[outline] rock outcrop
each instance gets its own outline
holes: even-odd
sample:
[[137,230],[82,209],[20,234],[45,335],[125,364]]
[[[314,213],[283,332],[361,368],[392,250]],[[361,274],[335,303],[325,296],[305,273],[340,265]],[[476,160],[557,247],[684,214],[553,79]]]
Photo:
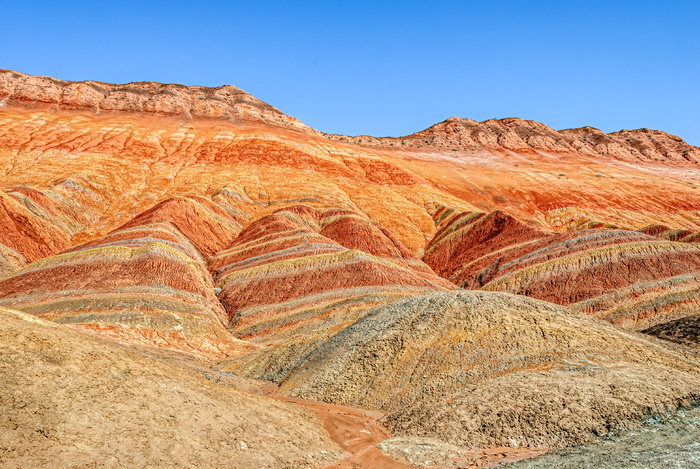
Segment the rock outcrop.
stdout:
[[386,411],[384,422],[395,434],[431,437],[467,448],[497,446],[558,446],[576,444],[615,428],[632,424],[699,399],[700,367],[697,354],[633,333],[629,333],[608,324],[549,303],[503,293],[462,291],[429,293],[381,307],[364,316],[309,355],[302,364],[281,381],[280,391],[290,395]]
[[0,304],[123,343],[182,351],[206,359],[219,359],[253,351],[256,346],[232,338],[222,326],[227,322],[226,314],[215,295],[213,282],[201,254],[172,224],[152,223],[127,227],[59,254],[36,261],[0,282]]
[[[492,119],[481,122],[462,118],[452,117],[421,132],[398,138],[378,139],[375,144],[392,144],[412,148],[430,147],[448,151],[469,150],[509,151],[522,152],[575,153],[596,158],[613,158],[621,161],[632,162],[660,161],[667,163],[692,166],[700,164],[700,148],[688,144],[679,137],[660,131],[647,129],[625,130],[606,134],[598,129],[587,127],[557,131],[541,123],[516,118]],[[371,144],[374,140],[365,138],[364,142]]]
[[182,118],[209,118],[254,121],[309,132],[313,131],[298,120],[285,115],[278,110],[234,86],[206,87],[189,87],[173,84],[163,84],[152,82],[141,82],[118,85],[90,81],[72,82],[46,77],[29,76],[15,71],[0,70],[0,101],[7,106],[19,106],[40,109],[86,111],[96,114],[122,113],[163,116]]

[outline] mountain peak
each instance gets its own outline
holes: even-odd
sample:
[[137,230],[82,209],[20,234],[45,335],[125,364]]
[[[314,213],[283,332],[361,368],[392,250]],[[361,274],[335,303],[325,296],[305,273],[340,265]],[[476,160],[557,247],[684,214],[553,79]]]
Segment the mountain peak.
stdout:
[[192,119],[217,119],[258,123],[310,132],[310,128],[294,118],[286,115],[274,107],[231,85],[215,87],[191,86],[150,82],[133,82],[125,84],[111,84],[93,81],[72,82],[41,76],[33,76],[10,70],[0,70],[0,106],[6,106],[59,111],[87,111],[96,114],[134,113],[146,116]]

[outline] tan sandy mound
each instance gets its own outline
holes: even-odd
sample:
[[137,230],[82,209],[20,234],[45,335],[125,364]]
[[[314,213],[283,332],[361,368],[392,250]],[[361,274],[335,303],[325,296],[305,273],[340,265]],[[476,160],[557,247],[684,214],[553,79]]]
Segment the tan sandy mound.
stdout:
[[344,453],[328,438],[319,421],[310,411],[271,399],[253,396],[210,382],[182,369],[170,367],[158,361],[23,313],[0,308],[0,467],[190,467],[223,468],[324,467],[337,461]]
[[7,277],[26,265],[26,261],[23,256],[7,246],[0,244],[0,279]]
[[387,411],[384,423],[396,435],[427,436],[469,448],[530,445],[544,447],[574,444],[615,428],[623,427],[700,399],[700,361],[694,351],[625,331],[597,319],[577,314],[561,306],[504,293],[455,291],[425,294],[379,308],[359,320],[319,348],[281,382],[280,391],[289,395]]

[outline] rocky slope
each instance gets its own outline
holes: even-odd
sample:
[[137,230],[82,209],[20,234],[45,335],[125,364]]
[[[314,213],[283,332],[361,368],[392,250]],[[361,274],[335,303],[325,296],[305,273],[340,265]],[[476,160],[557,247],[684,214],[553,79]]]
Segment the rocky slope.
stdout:
[[597,129],[590,127],[557,131],[541,123],[515,118],[495,119],[478,122],[468,119],[452,117],[423,131],[401,138],[401,145],[412,147],[423,146],[432,146],[447,150],[483,149],[492,150],[508,150],[518,152],[533,152],[576,153],[597,158],[612,158],[623,161],[634,162],[662,161],[665,163],[695,166],[700,164],[700,148],[688,144],[678,137],[664,132],[646,129],[626,130],[607,134]]
[[[78,231],[79,240],[104,234],[168,197],[193,194],[210,196],[231,186],[257,204],[301,202],[360,211],[387,228],[413,252],[419,254],[436,230],[424,210],[425,202],[437,201],[464,211],[504,210],[527,224],[550,229],[565,229],[566,224],[586,218],[634,229],[661,223],[673,228],[699,232],[697,184],[700,180],[696,163],[678,158],[629,160],[588,152],[571,145],[556,153],[534,147],[512,147],[496,139],[489,146],[450,149],[429,145],[420,148],[386,142],[369,146],[370,139],[333,138],[272,120],[261,120],[252,115],[209,118],[176,114],[167,109],[144,111],[128,106],[116,113],[96,113],[95,109],[56,105],[58,91],[49,93],[45,89],[94,86],[4,72],[6,84],[0,88],[0,99],[4,104],[0,126],[0,166],[5,173],[4,186],[9,189],[27,183],[43,191],[59,180],[84,181],[104,191],[96,219]],[[695,154],[698,150],[669,138],[653,138],[661,153]],[[127,85],[99,85],[109,88],[139,88],[144,101],[163,99],[158,84],[131,84]],[[501,125],[515,132],[525,132],[536,124],[511,119]],[[196,96],[197,89],[165,85],[188,95]]]
[[[361,452],[339,464],[395,464],[432,459],[446,461],[456,454],[462,466],[539,453],[633,424],[698,401],[699,361],[695,331],[700,302],[700,149],[657,130],[622,131],[608,135],[591,128],[557,131],[533,121],[452,119],[402,139],[324,135],[232,86],[205,88],[135,82],[124,85],[66,81],[0,70],[0,305],[31,314],[10,313],[3,339],[14,351],[42,343],[40,352],[74,350],[80,358],[84,339],[86,353],[141,363],[139,381],[126,384],[143,388],[151,366],[155,383],[182,379],[182,401],[229,409],[227,417],[200,413],[188,405],[165,433],[154,430],[159,442],[194,440],[192,456],[163,444],[171,456],[151,451],[152,466],[186,465],[195,454],[216,466],[233,441],[257,441],[238,466],[309,467],[331,462],[341,456],[300,409],[259,399],[264,423],[246,415],[224,443],[213,429],[234,421],[251,398],[183,378],[194,366],[253,393],[278,386],[281,393],[326,401],[305,404],[331,422],[338,404],[360,405],[386,414],[380,421],[396,435],[383,446],[388,454],[402,454],[400,463],[368,447],[390,433],[372,423],[372,444],[359,447],[351,431],[331,429],[343,448]],[[151,382],[148,413],[140,400],[122,391],[98,402],[88,384],[98,368],[71,362],[70,372],[33,359],[5,356],[8,370],[37,367],[37,374],[12,372],[13,387],[42,390],[63,375],[76,400],[98,408],[116,406],[147,421],[126,426],[137,434],[150,432],[151,414],[168,414],[172,396]],[[35,456],[24,450],[39,436],[19,436],[0,455],[15,465],[40,464],[51,449],[83,436],[59,422]],[[64,400],[57,400],[51,415],[85,411]],[[34,326],[39,338],[13,343],[11,328],[29,332]],[[35,425],[17,406],[10,409],[14,425]],[[134,465],[125,455],[115,465]],[[13,434],[7,419],[0,430]],[[99,434],[93,446],[107,445]]]
[[250,395],[205,379],[195,374],[32,316],[2,308],[0,312],[0,365],[3,381],[0,391],[0,465],[4,467],[171,467],[175,466],[260,468],[265,467],[326,467],[344,455],[339,447],[330,440],[313,414],[296,406]]
[[597,316],[624,327],[639,330],[695,313],[700,300],[698,277],[700,270],[700,250],[698,245],[679,238],[674,241],[659,235],[668,232],[664,228],[633,231],[604,227],[571,230],[565,233],[549,233],[530,227],[501,211],[486,214],[479,212],[460,212],[445,206],[433,205],[432,210],[438,232],[425,250],[424,261],[438,273],[463,288],[510,292],[533,297],[564,305],[571,305],[580,311]]
[[637,469],[641,467],[661,468],[696,467],[700,464],[700,449],[697,444],[697,435],[700,430],[700,409],[689,410],[661,419],[650,419],[641,428],[597,439],[590,444],[558,451],[530,460],[513,465],[511,469],[573,469],[601,467],[614,467],[620,469]]
[[[229,313],[231,332],[239,338],[269,346],[258,353],[251,353],[233,362],[222,362],[220,368],[278,382],[282,375],[300,364],[307,353],[375,307],[421,293],[454,289],[454,285],[437,276],[431,269],[416,258],[384,228],[348,211],[331,210],[320,213],[309,207],[296,205],[262,218],[248,226],[230,248],[221,252],[212,260],[211,267],[221,291],[220,300]],[[265,289],[267,294],[259,295]]]
[[443,292],[421,295],[374,310],[306,357],[303,365],[281,380],[280,391],[293,395],[387,411],[384,421],[394,433],[437,438],[466,448],[497,446],[531,446],[548,447],[576,444],[614,428],[634,423],[665,409],[686,406],[697,399],[700,371],[697,354],[618,329],[547,303],[506,294],[486,292]]
[[278,110],[234,86],[229,85],[212,88],[208,87],[188,87],[180,85],[142,82],[117,85],[90,81],[72,82],[46,77],[30,76],[16,71],[0,70],[0,98],[3,106],[17,106],[39,109],[85,111],[96,114],[123,113],[149,115],[163,115],[186,119],[197,118],[214,118],[253,121],[311,132],[313,131],[297,120],[285,115]]
[[[152,217],[138,217],[126,227],[62,253],[36,261],[0,282],[0,304],[75,328],[109,337],[120,342],[184,351],[204,358],[219,359],[254,350],[256,346],[233,339],[224,328],[226,314],[214,293],[213,281],[201,254],[177,228]],[[191,222],[206,227],[205,221],[192,218]]]

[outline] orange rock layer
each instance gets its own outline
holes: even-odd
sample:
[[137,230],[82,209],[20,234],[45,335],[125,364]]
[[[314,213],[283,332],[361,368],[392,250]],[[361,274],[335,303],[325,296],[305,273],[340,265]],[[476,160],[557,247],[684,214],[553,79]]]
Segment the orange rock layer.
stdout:
[[[656,225],[635,231],[605,228],[577,230],[559,234],[548,233],[528,227],[500,210],[489,214],[459,212],[444,206],[432,206],[438,232],[426,250],[424,260],[437,272],[463,288],[502,291],[524,295],[564,305],[573,305],[582,311],[630,328],[641,329],[693,313],[700,300],[697,277],[700,272],[700,246],[692,243],[668,241],[666,227]],[[677,236],[676,241],[685,239]]]
[[[277,328],[299,327],[299,323],[320,320],[315,316],[327,314],[327,309],[352,301],[356,308],[369,293],[373,305],[396,300],[396,294],[402,291],[414,292],[438,290],[453,287],[413,255],[387,230],[356,214],[347,211],[331,210],[321,213],[308,206],[297,205],[289,207],[251,223],[228,249],[222,251],[212,259],[210,266],[218,287],[222,289],[220,300],[229,313],[232,329],[240,338],[262,337]],[[392,291],[385,301],[379,300],[378,296]],[[335,238],[325,237],[323,232]]]
[[[387,426],[408,436],[427,435],[458,445],[571,444],[695,400],[700,367],[693,350],[615,327],[608,322],[693,346],[700,298],[700,150],[669,134],[644,129],[606,134],[591,128],[557,131],[538,123],[513,118],[480,122],[453,118],[405,138],[346,137],[316,131],[232,86],[210,88],[142,83],[119,85],[64,81],[0,70],[0,304],[124,344],[170,350],[217,362],[218,370],[275,381],[283,392],[385,410]],[[505,405],[506,414],[481,412],[496,401]],[[556,390],[557,400],[542,400],[542,388]]]
[[255,346],[233,339],[223,327],[225,313],[214,293],[212,279],[201,254],[172,224],[157,222],[148,224],[132,224],[98,239],[34,262],[0,283],[0,304],[124,343],[178,350],[208,359],[219,359],[254,350]]

